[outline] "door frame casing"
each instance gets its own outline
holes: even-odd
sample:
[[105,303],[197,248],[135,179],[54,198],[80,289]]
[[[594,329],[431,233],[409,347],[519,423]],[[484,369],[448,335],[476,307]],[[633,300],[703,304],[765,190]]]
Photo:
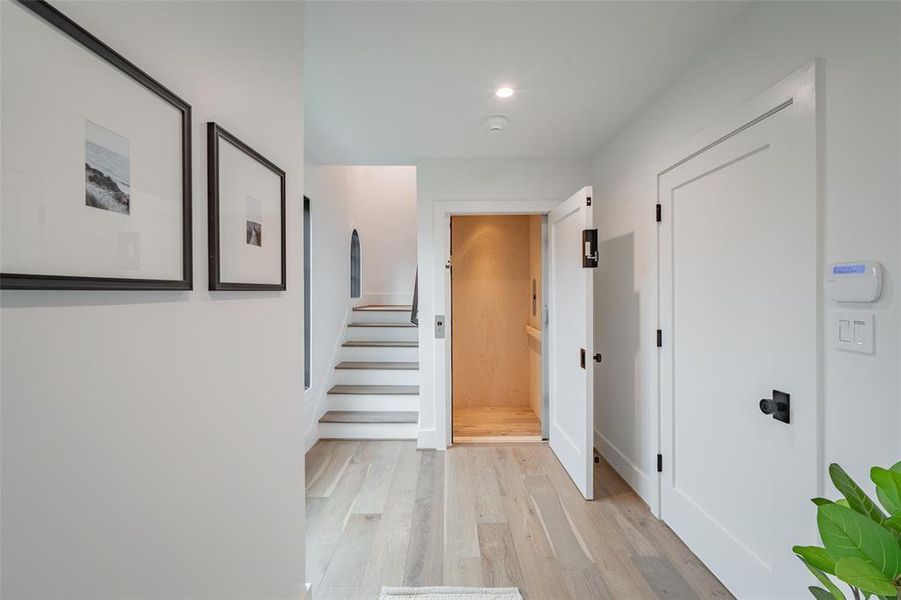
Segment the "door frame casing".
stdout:
[[[818,61],[812,61],[726,115],[722,117],[660,160],[652,171],[649,216],[660,201],[660,181],[665,174],[789,105],[799,108],[800,135],[794,152],[798,171],[794,178],[798,191],[809,196],[815,208],[816,324],[815,426],[817,495],[823,495],[825,487],[824,410],[824,376],[825,370],[823,278],[821,266],[824,260],[824,206],[823,195],[824,131],[823,110],[817,111],[817,96],[822,94],[822,80],[816,79]],[[652,431],[656,440],[657,452],[663,455],[664,470],[657,473],[657,493],[650,503],[651,512],[662,519],[663,476],[674,451],[670,448],[663,448],[662,429],[672,424],[663,422],[662,402],[672,395],[672,378],[663,376],[664,363],[672,364],[673,339],[676,334],[670,326],[670,331],[663,330],[663,345],[657,349],[656,369],[652,374],[652,387],[657,390],[657,401],[652,404]],[[656,244],[655,284],[657,330],[668,325],[663,312],[669,308],[661,294],[661,276],[665,258],[669,257],[661,242],[661,225],[673,217],[663,212],[663,223],[656,223],[655,234]]]
[[[434,295],[435,302],[434,315],[444,315],[445,336],[443,340],[435,339],[434,354],[434,377],[436,449],[447,449],[452,439],[452,407],[451,334],[452,328],[450,270],[445,268],[449,256],[450,242],[450,221],[452,216],[481,215],[547,215],[561,200],[494,200],[490,201],[468,200],[447,200],[433,202],[433,238],[438,246],[434,254],[434,270],[442,276],[436,276]],[[434,323],[421,323],[420,326],[434,327]],[[546,273],[542,272],[543,283],[547,278]],[[544,365],[547,358],[541,357]]]

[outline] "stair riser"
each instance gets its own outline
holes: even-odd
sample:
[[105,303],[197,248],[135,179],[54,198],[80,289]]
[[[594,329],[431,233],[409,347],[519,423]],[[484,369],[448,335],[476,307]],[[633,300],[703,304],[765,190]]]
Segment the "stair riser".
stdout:
[[328,410],[343,411],[419,411],[419,396],[415,395],[361,395],[329,394],[327,398]]
[[347,339],[365,341],[416,341],[418,338],[418,329],[413,327],[347,327]]
[[419,385],[419,374],[417,370],[385,370],[363,369],[335,369],[335,384],[342,384],[365,385]]
[[375,424],[371,423],[319,423],[319,438],[324,439],[417,439],[418,425],[414,423]]
[[352,317],[353,322],[372,323],[393,323],[406,324],[410,323],[411,311],[404,311],[400,312],[392,311],[354,311]]
[[372,362],[414,362],[418,360],[418,348],[400,348],[368,347],[342,347],[339,353],[341,361]]

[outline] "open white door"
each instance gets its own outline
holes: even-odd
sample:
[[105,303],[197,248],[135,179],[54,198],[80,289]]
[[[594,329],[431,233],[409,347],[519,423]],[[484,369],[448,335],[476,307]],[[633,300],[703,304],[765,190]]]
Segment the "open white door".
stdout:
[[549,444],[585,498],[593,499],[593,364],[593,277],[596,269],[582,264],[597,264],[597,239],[587,243],[583,242],[583,231],[592,229],[591,187],[585,187],[552,210],[548,218],[549,242],[548,330],[549,334]]

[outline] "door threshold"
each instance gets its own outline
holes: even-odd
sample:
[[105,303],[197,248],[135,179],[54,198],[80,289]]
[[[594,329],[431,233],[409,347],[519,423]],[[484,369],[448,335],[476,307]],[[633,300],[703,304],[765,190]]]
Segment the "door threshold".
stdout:
[[536,443],[546,441],[540,436],[453,436],[452,441],[453,444],[486,443]]

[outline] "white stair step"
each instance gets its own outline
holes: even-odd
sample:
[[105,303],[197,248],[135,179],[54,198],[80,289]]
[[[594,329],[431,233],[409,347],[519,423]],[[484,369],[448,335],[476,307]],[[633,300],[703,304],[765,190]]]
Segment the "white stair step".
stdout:
[[376,369],[362,370],[347,370],[335,369],[335,384],[364,385],[418,385],[419,381],[419,371],[397,370],[380,370]]
[[330,410],[345,411],[418,411],[420,406],[419,395],[384,395],[368,394],[364,395],[356,394],[329,394],[327,403]]
[[409,362],[418,360],[418,348],[416,345],[408,346],[402,346],[396,345],[392,346],[378,345],[374,345],[374,343],[366,343],[366,345],[349,345],[345,344],[340,350],[339,355],[340,360],[345,361],[374,361],[381,362],[398,361]]
[[395,423],[418,423],[418,413],[414,411],[336,411],[332,410],[325,413],[319,420],[320,423],[376,423],[380,424]]
[[419,395],[419,385],[335,385],[329,390],[328,394],[346,394],[369,395]]
[[364,306],[353,308],[353,321],[365,323],[411,323],[411,306]]
[[352,323],[348,325],[348,338],[357,341],[418,341],[418,328],[410,324],[386,324],[364,323]]
[[345,361],[338,364],[335,368],[335,384],[404,385],[419,385],[418,362],[377,362]]
[[334,423],[328,422],[318,424],[319,439],[368,439],[415,440],[418,436],[418,423]]

